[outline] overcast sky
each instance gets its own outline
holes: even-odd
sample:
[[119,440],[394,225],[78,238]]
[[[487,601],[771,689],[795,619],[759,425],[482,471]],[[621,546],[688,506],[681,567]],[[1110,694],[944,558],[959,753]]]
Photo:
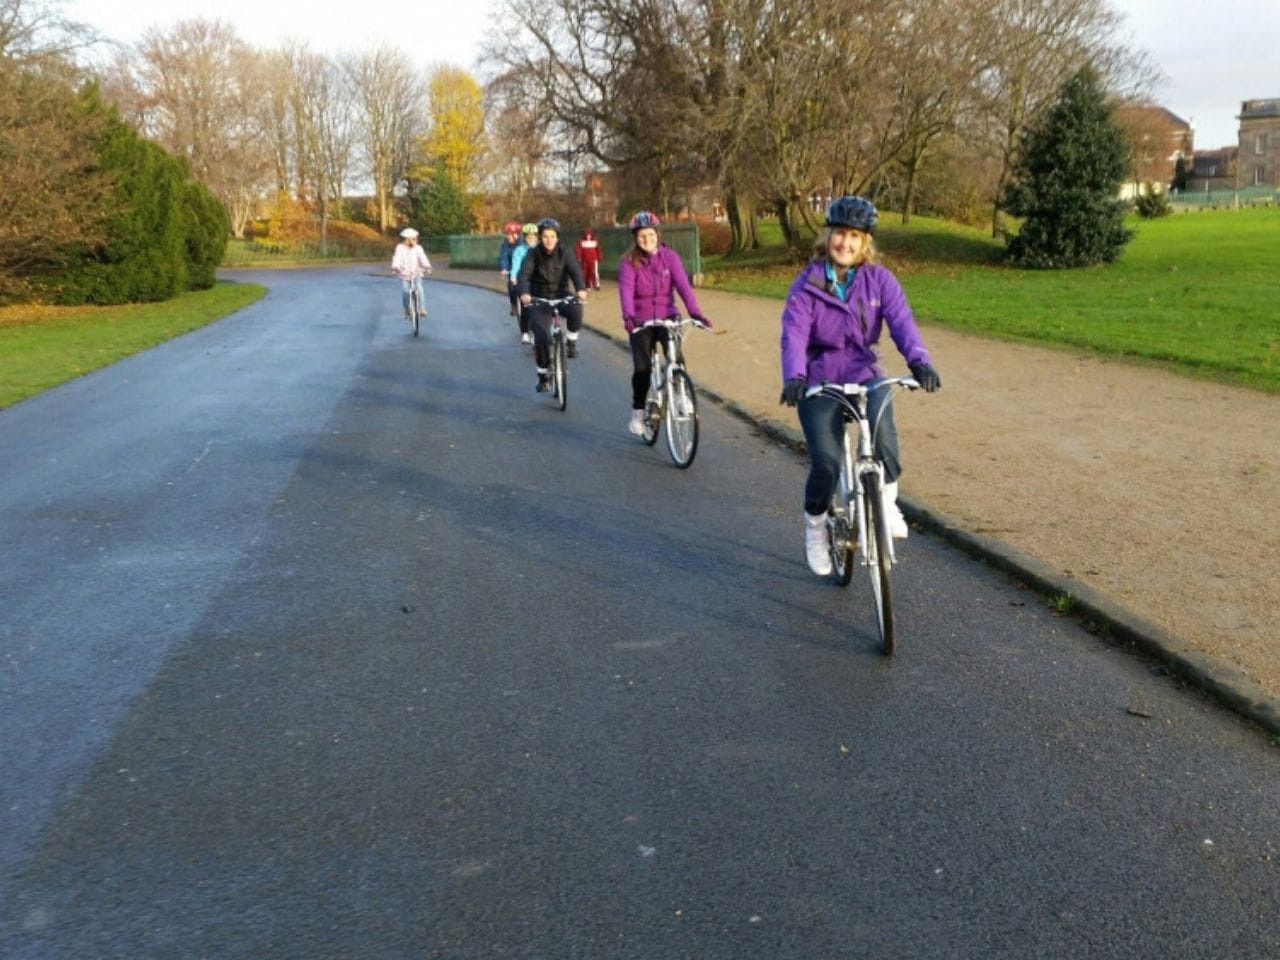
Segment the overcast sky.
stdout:
[[[491,0],[402,0],[395,2],[352,3],[348,0],[311,0],[306,4],[261,0],[66,0],[65,10],[72,18],[93,24],[114,40],[135,42],[146,29],[196,17],[217,18],[231,23],[245,41],[266,49],[291,38],[305,41],[321,52],[367,49],[384,42],[402,47],[422,64],[448,62],[473,70],[481,39],[494,11],[506,6]],[[1280,98],[1280,0],[1111,0],[1128,24],[1126,41],[1149,52],[1167,78],[1155,97],[1159,103],[1196,127],[1196,148],[1213,148],[1236,142],[1237,117],[1242,99]]]

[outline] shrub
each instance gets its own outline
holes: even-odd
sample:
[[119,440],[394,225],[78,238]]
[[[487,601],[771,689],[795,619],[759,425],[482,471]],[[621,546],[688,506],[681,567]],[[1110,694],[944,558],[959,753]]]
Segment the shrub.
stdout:
[[1148,219],[1166,216],[1172,212],[1172,205],[1166,192],[1162,190],[1157,191],[1151,183],[1144,183],[1134,200],[1134,208],[1141,217]]
[[187,281],[190,289],[207,289],[214,285],[216,272],[226,250],[230,228],[230,218],[223,203],[203,184],[196,181],[187,181],[184,186],[184,214]]
[[700,253],[704,256],[720,256],[729,252],[732,242],[732,233],[728,225],[711,219],[699,219],[698,224]]
[[47,278],[55,289],[54,300],[64,304],[92,303],[109,304],[165,300],[187,288],[186,234],[183,211],[186,167],[156,144],[143,139],[113,114],[98,149],[98,165],[113,181],[103,226],[103,241],[80,252],[60,276]]

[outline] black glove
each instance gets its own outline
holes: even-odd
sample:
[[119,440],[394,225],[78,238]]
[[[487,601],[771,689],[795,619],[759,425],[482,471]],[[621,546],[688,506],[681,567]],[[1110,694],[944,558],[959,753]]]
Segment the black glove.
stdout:
[[941,380],[935,369],[928,362],[919,362],[908,365],[912,375],[926,392],[933,392],[941,388]]
[[780,403],[794,407],[803,397],[807,388],[807,380],[803,377],[794,377],[785,382],[780,398]]

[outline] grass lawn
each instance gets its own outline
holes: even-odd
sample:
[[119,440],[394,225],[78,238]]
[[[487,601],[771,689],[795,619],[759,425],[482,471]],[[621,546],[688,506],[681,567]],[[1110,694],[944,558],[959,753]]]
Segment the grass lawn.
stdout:
[[211,289],[186,293],[165,302],[104,307],[58,307],[23,305],[0,308],[0,408],[197,328],[233,312],[260,298],[266,291],[261,285],[219,282]]
[[[1024,271],[1001,266],[1002,245],[980,231],[919,217],[905,229],[886,216],[877,235],[884,262],[899,275],[919,320],[995,337],[1088,349],[1104,354],[1156,363],[1184,373],[1280,393],[1280,310],[1276,310],[1275,272],[1280,260],[1280,208],[1187,212],[1156,220],[1131,220],[1136,235],[1115,265],[1064,271]],[[706,258],[704,270],[719,288],[782,298],[797,267],[783,262],[784,252],[777,243],[746,257]]]

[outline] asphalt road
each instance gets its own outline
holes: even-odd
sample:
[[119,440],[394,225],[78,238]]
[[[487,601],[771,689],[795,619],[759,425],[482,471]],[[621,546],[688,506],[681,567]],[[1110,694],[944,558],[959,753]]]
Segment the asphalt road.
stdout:
[[377,958],[1274,957],[1280,955],[1280,752],[1260,733],[1048,610],[998,573],[917,532],[895,573],[901,647],[891,663],[877,654],[868,585],[840,590],[807,574],[799,541],[802,462],[708,403],[697,462],[685,472],[626,433],[629,358],[613,344],[585,332],[564,414],[533,389],[532,363],[494,293],[430,282],[430,320],[416,342],[398,316],[398,287],[369,268],[253,274],[272,288],[268,298],[224,321],[0,412],[0,957],[8,958]]

